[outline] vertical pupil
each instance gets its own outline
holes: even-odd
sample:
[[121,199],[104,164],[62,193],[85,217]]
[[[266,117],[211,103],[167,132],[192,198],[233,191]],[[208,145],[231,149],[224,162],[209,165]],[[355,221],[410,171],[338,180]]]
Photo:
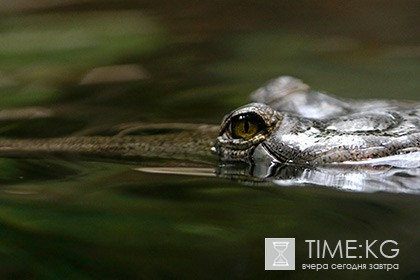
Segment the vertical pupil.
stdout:
[[258,133],[262,131],[267,127],[261,117],[255,114],[251,113],[247,113],[232,117],[231,121],[228,127],[229,133],[232,138],[237,139],[250,139]]
[[244,128],[245,133],[248,133],[249,131],[249,122],[250,121],[246,120],[245,119]]

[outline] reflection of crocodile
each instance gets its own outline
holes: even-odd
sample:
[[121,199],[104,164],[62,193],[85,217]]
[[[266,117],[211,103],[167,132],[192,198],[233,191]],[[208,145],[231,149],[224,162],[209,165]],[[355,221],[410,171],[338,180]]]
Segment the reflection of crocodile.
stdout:
[[[400,167],[391,165],[394,163],[392,158],[385,162],[372,162],[363,164],[360,162],[356,164],[351,163],[345,164],[329,164],[313,166],[282,164],[275,164],[267,165],[259,163],[251,165],[221,165],[217,171],[218,176],[232,180],[241,182],[248,185],[257,186],[261,185],[300,186],[308,185],[323,186],[350,191],[365,192],[375,192],[379,191],[399,193],[405,193],[420,194],[420,165],[418,158],[420,155],[412,153],[412,165],[417,160],[417,167],[409,166]],[[192,174],[193,168],[186,173],[184,169],[184,174]],[[198,172],[203,173],[202,169],[196,169]],[[171,173],[175,173],[173,168]]]
[[253,94],[253,100],[259,102],[243,106],[226,116],[222,124],[221,136],[217,140],[216,149],[223,160],[253,162],[263,160],[301,164],[313,164],[352,161],[358,161],[416,152],[420,152],[420,104],[411,102],[381,101],[356,101],[346,102],[309,89],[307,85],[292,77],[280,77],[259,90]]

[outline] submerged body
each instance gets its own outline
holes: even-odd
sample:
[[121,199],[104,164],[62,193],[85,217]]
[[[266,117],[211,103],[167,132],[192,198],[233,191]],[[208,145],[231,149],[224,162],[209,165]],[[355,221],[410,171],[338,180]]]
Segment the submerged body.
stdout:
[[254,93],[252,98],[255,102],[239,108],[226,116],[222,124],[221,132],[216,144],[216,149],[223,161],[259,162],[264,161],[284,163],[309,164],[320,164],[338,162],[354,162],[412,153],[420,154],[420,104],[413,102],[381,101],[343,101],[313,90],[299,80],[294,78],[285,76],[274,80]]

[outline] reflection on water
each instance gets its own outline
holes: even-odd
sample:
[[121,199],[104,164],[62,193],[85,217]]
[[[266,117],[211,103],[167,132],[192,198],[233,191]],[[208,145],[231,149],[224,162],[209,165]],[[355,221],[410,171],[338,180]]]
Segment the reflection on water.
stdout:
[[[44,276],[71,273],[106,278],[107,266],[113,266],[118,277],[161,277],[161,273],[179,276],[206,271],[212,275],[242,278],[250,273],[256,277],[263,274],[258,265],[264,262],[261,240],[265,237],[276,236],[292,236],[300,240],[317,239],[397,240],[401,253],[397,260],[409,268],[391,272],[378,272],[368,275],[395,276],[400,277],[417,268],[416,250],[418,227],[418,196],[383,193],[370,194],[332,191],[327,188],[301,187],[269,187],[262,179],[261,184],[249,184],[249,174],[230,180],[205,175],[213,174],[210,169],[178,168],[161,167],[158,174],[137,171],[152,171],[147,167],[139,167],[140,163],[127,164],[67,161],[67,166],[63,169],[63,159],[50,160],[9,160],[7,167],[15,165],[15,170],[2,170],[3,175],[9,175],[9,180],[4,180],[0,190],[0,217],[2,226],[0,246],[16,258],[0,258],[1,265],[10,267],[8,273],[26,278],[34,272]],[[291,172],[284,170],[283,179],[284,183],[302,170]],[[302,247],[297,253],[301,261],[310,261]],[[300,270],[293,279],[299,279],[306,273]],[[218,269],[210,268],[202,262],[211,263]],[[164,269],[161,262],[167,262]]]
[[[245,171],[229,165],[223,166],[218,170],[219,176],[241,181],[248,185],[261,185],[296,186],[306,186],[314,185],[349,191],[362,192],[382,192],[401,193],[420,194],[420,167],[408,168],[403,168],[382,164],[367,164],[363,165],[345,164],[332,164],[323,166],[307,167],[273,163],[272,165],[246,167]],[[418,164],[418,159],[415,163]]]
[[420,194],[420,169],[417,152],[409,155],[400,156],[400,155],[377,159],[358,162],[339,163],[315,166],[302,166],[290,164],[281,164],[277,162],[255,162],[251,165],[238,163],[222,163],[216,168],[209,168],[191,166],[187,167],[183,166],[159,167],[148,166],[135,168],[135,170],[148,173],[175,175],[201,176],[210,177],[216,176],[238,182],[246,186],[283,187],[290,187],[319,186],[348,191],[369,193],[378,192],[382,192],[416,194]]

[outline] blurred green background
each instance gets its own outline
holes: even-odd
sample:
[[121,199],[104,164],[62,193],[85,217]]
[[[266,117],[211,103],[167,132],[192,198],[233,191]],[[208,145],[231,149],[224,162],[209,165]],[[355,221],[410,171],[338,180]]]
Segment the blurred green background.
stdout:
[[[249,93],[267,81],[280,75],[292,75],[302,79],[314,88],[347,98],[382,98],[419,100],[420,70],[420,7],[417,1],[340,1],[336,0],[262,1],[135,1],[55,0],[31,1],[0,1],[0,136],[26,138],[76,135],[127,122],[185,122],[218,124],[225,113],[248,102]],[[318,187],[297,188],[251,187],[222,179],[185,176],[144,174],[132,169],[140,164],[89,162],[76,158],[50,158],[46,159],[0,159],[0,279],[7,279],[276,279],[329,278],[352,279],[420,279],[419,251],[420,210],[419,197],[406,195],[345,193]],[[401,254],[392,262],[400,264],[400,270],[393,271],[264,272],[264,237],[294,237],[302,243],[304,239],[341,240],[392,239],[398,241]],[[297,263],[308,263],[306,248],[297,247]]]

